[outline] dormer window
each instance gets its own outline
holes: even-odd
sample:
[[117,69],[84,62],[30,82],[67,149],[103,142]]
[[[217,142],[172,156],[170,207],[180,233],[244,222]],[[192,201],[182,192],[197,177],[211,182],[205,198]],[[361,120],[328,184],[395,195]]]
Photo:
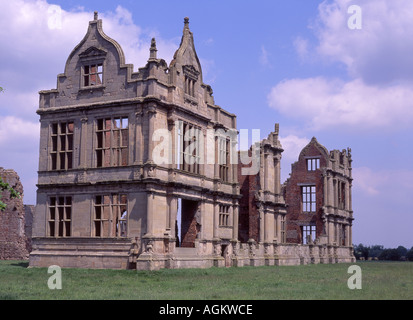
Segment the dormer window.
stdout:
[[199,73],[192,65],[185,65],[184,67],[183,65],[184,81],[184,91],[186,95],[193,97],[195,97],[195,84],[198,79]]
[[307,165],[307,171],[314,171],[320,168],[320,159],[318,158],[308,158],[306,159]]
[[102,63],[99,64],[85,65],[83,68],[83,85],[84,87],[102,85],[103,69]]
[[185,75],[185,85],[184,83],[185,89],[184,87],[185,94],[189,95],[193,97],[195,96],[194,88],[195,80],[194,80],[189,77]]
[[102,48],[97,48],[93,46],[87,49],[79,55],[79,59],[82,66],[81,75],[81,88],[85,88],[89,89],[95,87],[103,87],[103,70],[106,56],[107,52]]

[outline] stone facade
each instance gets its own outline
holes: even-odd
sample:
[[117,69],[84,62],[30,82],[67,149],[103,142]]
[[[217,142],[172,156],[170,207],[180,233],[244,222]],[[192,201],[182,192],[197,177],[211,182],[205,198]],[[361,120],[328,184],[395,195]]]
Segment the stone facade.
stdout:
[[[241,171],[249,168],[234,161],[236,137],[236,116],[215,104],[211,87],[203,82],[201,66],[195,50],[193,35],[189,28],[189,19],[185,18],[181,43],[169,65],[157,56],[156,41],[152,38],[147,64],[134,73],[132,65],[126,64],[123,52],[118,43],[103,33],[102,24],[96,13],[83,40],[74,48],[66,62],[64,73],[59,75],[56,89],[41,91],[38,112],[41,124],[37,202],[33,225],[33,250],[30,255],[30,266],[47,266],[55,264],[65,267],[110,268],[127,268],[146,269],[277,264],[297,264],[296,246],[284,244],[286,207],[280,184],[280,163],[282,149],[278,139],[278,126],[254,151],[261,164],[257,172],[246,178]],[[250,192],[245,198],[245,185]],[[250,203],[247,212],[244,201]]]
[[18,175],[14,170],[6,169],[0,167],[0,177],[2,181],[7,183],[16,191],[20,194],[20,198],[11,198],[9,190],[1,192],[1,199],[7,206],[5,210],[0,212],[0,260],[16,260],[27,259],[31,250],[31,230],[32,224],[33,206],[23,205],[23,188]]

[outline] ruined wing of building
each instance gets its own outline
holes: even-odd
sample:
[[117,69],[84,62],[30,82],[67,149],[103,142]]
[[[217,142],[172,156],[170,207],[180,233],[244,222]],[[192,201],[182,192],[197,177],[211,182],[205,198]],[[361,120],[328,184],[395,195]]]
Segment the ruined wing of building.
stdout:
[[[320,165],[309,179],[292,186],[292,177],[285,187],[280,184],[280,160],[283,149],[278,139],[278,127],[254,149],[259,160],[255,172],[248,166],[234,161],[230,151],[234,149],[233,133],[237,132],[236,116],[215,104],[211,87],[203,82],[202,69],[195,49],[193,35],[189,28],[189,19],[185,18],[181,43],[169,65],[157,56],[156,39],[150,41],[147,64],[135,72],[132,64],[125,64],[125,56],[119,44],[102,31],[102,22],[96,12],[84,38],[69,55],[63,74],[58,75],[56,89],[41,91],[38,112],[41,124],[37,201],[33,224],[33,250],[30,255],[30,266],[59,265],[63,267],[149,269],[224,266],[271,265],[350,261],[354,260],[350,238],[352,214],[348,188],[352,186],[349,155],[345,154],[344,170],[340,166],[339,160],[323,153],[319,155]],[[326,197],[316,196],[316,211],[289,220],[290,210],[297,209],[288,203],[288,192],[302,183],[319,188]],[[334,199],[336,190],[346,190],[346,206],[343,210]],[[315,234],[311,241],[308,236],[307,225],[314,226]]]

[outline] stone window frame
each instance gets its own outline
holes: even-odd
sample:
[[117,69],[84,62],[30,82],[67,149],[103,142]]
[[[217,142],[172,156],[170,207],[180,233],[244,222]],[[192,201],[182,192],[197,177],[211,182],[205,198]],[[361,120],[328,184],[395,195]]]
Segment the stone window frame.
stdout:
[[320,157],[307,157],[305,158],[306,162],[306,165],[307,171],[311,172],[320,169]]
[[[93,237],[102,238],[128,238],[128,222],[129,218],[128,205],[128,195],[125,193],[102,193],[100,194],[95,194],[93,201],[93,205],[92,234]],[[121,199],[126,199],[123,203]]]
[[72,237],[72,219],[73,209],[72,211],[73,197],[70,195],[52,195],[54,196],[49,196],[47,209],[48,213],[47,226],[47,237]]
[[230,180],[230,150],[231,144],[230,146],[231,140],[226,137],[224,137],[218,136],[217,143],[218,155],[219,173],[219,177],[222,181],[227,182],[231,181]]
[[[82,65],[82,88],[92,88],[99,87],[103,86],[103,62],[99,62],[95,63],[87,64]],[[96,78],[95,82],[101,81],[99,82],[101,83],[93,83],[93,80],[92,80],[95,75],[97,77]],[[86,67],[88,71],[86,73]],[[87,83],[86,85],[86,81],[87,79]]]
[[[95,145],[94,149],[95,153],[95,167],[99,168],[118,167],[129,166],[129,116],[120,116],[102,117],[97,117],[95,120]],[[104,159],[109,156],[109,165]],[[110,126],[108,129],[107,124],[110,120]],[[109,144],[107,141],[107,135],[109,135]]]
[[308,244],[307,241],[307,236],[310,235],[311,235],[313,242],[316,238],[316,232],[317,230],[316,225],[312,225],[310,224],[308,225],[303,225],[301,226],[302,244]]
[[[101,89],[105,87],[105,78],[106,62],[106,58],[107,52],[102,48],[98,48],[91,46],[79,55],[79,61],[81,65],[80,80],[80,90],[86,90]],[[99,84],[90,84],[90,75],[97,75],[100,74],[101,78],[100,77],[101,83]],[[90,68],[92,66],[101,66],[101,71],[96,70],[96,72],[92,73],[86,73],[85,70],[86,66]],[[85,85],[85,77],[87,77],[89,83]]]
[[185,65],[181,68],[183,69],[184,81],[184,94],[188,96],[194,98],[196,97],[195,92],[195,85],[198,80],[198,77],[200,73],[191,65]]
[[286,243],[286,219],[285,215],[281,215],[280,222],[280,239],[281,243]]
[[225,204],[219,204],[219,227],[230,227],[230,209],[231,205]]
[[[200,169],[200,163],[204,160],[200,158],[202,154],[201,150],[204,146],[200,144],[204,139],[200,136],[203,135],[202,128],[198,126],[184,120],[177,120],[176,137],[177,148],[176,149],[176,161],[177,169],[196,174],[201,174]],[[196,143],[195,150],[195,154],[189,154],[185,152],[188,146],[194,142]],[[194,163],[191,164],[184,160],[189,157]],[[186,141],[186,137],[187,133],[191,139],[191,141]],[[191,134],[191,130],[193,130],[193,134]]]
[[317,205],[316,202],[317,198],[316,193],[316,185],[314,184],[305,184],[300,186],[301,202],[301,211],[304,213],[312,214],[316,213],[317,209]]
[[71,120],[67,121],[58,121],[50,123],[50,139],[49,144],[50,148],[49,157],[50,162],[49,165],[49,169],[54,171],[59,170],[68,170],[73,169],[74,157],[74,141],[75,125],[74,121]]
[[346,182],[341,180],[337,180],[337,196],[338,204],[337,202],[338,209],[345,210],[346,208]]

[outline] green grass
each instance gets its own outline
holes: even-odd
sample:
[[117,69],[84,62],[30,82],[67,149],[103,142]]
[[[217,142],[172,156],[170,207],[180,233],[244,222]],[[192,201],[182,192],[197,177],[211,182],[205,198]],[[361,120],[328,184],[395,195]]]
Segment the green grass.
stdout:
[[157,271],[62,269],[62,290],[50,290],[47,285],[48,278],[52,275],[47,273],[47,268],[27,268],[28,263],[24,261],[0,261],[0,299],[77,299],[135,299],[156,300],[160,299],[173,300],[199,300],[242,299],[246,300],[302,299],[413,299],[413,262],[363,262],[357,263],[362,269],[362,290],[350,290],[347,286],[347,280],[351,276],[347,271],[350,264],[255,267],[197,269],[163,270]]

